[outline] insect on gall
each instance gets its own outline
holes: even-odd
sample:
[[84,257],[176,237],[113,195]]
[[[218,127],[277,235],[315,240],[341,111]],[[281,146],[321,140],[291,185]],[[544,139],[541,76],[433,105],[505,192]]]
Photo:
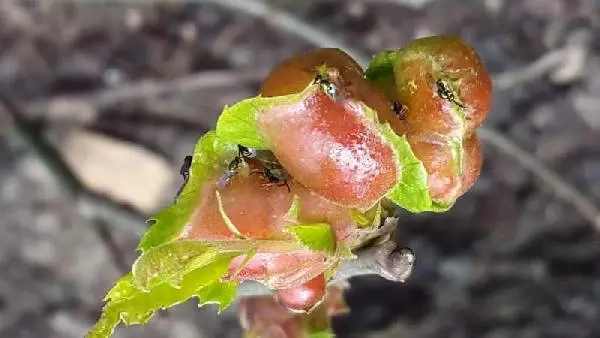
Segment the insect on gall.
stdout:
[[391,107],[391,109],[396,115],[400,120],[404,120],[406,117],[406,107],[403,105],[398,101],[393,101]]
[[315,77],[314,82],[320,86],[322,91],[330,98],[335,102],[339,102],[343,97],[342,93],[341,86],[336,83],[340,83],[340,72],[333,68],[329,68],[325,65],[318,68],[317,73]]
[[462,108],[466,108],[456,97],[454,93],[447,82],[441,79],[436,80],[437,91],[438,95],[442,98],[447,100],[457,105]]
[[238,145],[238,153],[231,161],[228,165],[228,167],[218,180],[217,183],[217,187],[221,189],[225,188],[240,171],[243,167],[248,165],[251,161],[254,167],[259,167],[252,170],[251,173],[255,173],[260,174],[263,179],[267,181],[263,186],[270,186],[274,185],[279,186],[286,186],[289,192],[291,192],[288,182],[288,175],[271,152],[264,150],[259,150]]
[[229,163],[227,168],[223,174],[219,178],[216,185],[218,189],[222,189],[226,187],[231,181],[239,172],[242,167],[246,164],[246,158],[252,158],[253,153],[250,149],[240,145],[238,145],[238,153]]

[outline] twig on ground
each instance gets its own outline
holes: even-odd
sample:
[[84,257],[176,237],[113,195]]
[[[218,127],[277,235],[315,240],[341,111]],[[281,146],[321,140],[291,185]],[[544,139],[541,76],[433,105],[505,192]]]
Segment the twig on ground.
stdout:
[[297,35],[305,41],[315,45],[340,48],[364,65],[368,60],[363,57],[361,52],[345,44],[339,39],[319,29],[300,20],[292,14],[277,9],[262,1],[226,0],[194,0],[199,3],[212,3],[248,14],[261,19],[272,26]]
[[[275,27],[299,36],[304,40],[314,45],[324,45],[330,47],[337,47],[342,49],[355,58],[360,59],[361,53],[353,48],[350,48],[338,39],[321,30],[315,28],[298,19],[292,14],[274,8],[265,2],[249,0],[175,0],[174,3],[192,2],[193,3],[210,3],[251,15],[258,18]],[[93,4],[106,3],[106,0],[71,0],[71,2],[78,4]],[[140,0],[114,0],[122,5],[128,4],[133,5],[138,5]],[[149,0],[144,3],[159,3],[163,1]]]
[[543,76],[557,67],[563,60],[568,52],[568,48],[558,48],[550,51],[524,67],[514,70],[507,71],[503,73],[495,75],[493,79],[494,88],[506,90],[518,85],[522,85],[535,80]]
[[15,133],[21,138],[29,149],[38,156],[59,182],[75,200],[78,212],[84,217],[91,220],[102,219],[111,224],[115,224],[136,234],[140,234],[145,231],[144,218],[135,212],[120,205],[111,200],[88,191],[65,162],[57,151],[45,138],[42,134],[35,129],[22,113],[19,106],[6,94],[0,92],[0,105],[12,121]]
[[404,6],[415,9],[420,9],[432,2],[437,1],[435,0],[363,0],[367,3],[374,3],[391,4]]
[[562,199],[569,202],[598,230],[600,230],[600,210],[593,202],[574,187],[566,182],[558,175],[510,140],[504,137],[500,137],[499,133],[490,131],[490,129],[482,129],[477,133],[481,138],[493,145],[501,151],[508,154],[526,169],[536,174],[540,179],[548,184],[556,193]]
[[494,89],[499,89],[506,90],[514,87],[518,85],[523,85],[536,80],[554,70],[565,61],[565,59],[570,53],[571,46],[564,46],[566,47],[555,49],[550,51],[524,67],[514,70],[507,71],[493,76]]
[[259,79],[267,74],[267,69],[258,69],[231,71],[209,71],[197,73],[171,80],[144,80],[111,88],[104,89],[81,95],[58,96],[45,100],[37,101],[27,105],[26,109],[30,117],[39,117],[50,114],[64,119],[66,114],[70,120],[84,120],[80,122],[87,122],[95,120],[100,109],[120,102],[152,98],[152,99],[173,93],[189,93],[205,89],[232,86],[237,84]]
[[32,152],[36,154],[75,201],[76,209],[81,216],[89,220],[93,225],[93,229],[96,233],[112,258],[117,268],[124,274],[127,270],[125,262],[125,256],[114,240],[108,227],[113,224],[139,234],[145,232],[144,220],[140,215],[117,204],[111,200],[94,194],[88,191],[64,161],[56,149],[47,141],[42,133],[35,129],[32,125],[23,115],[19,107],[8,95],[0,93],[0,110],[4,110],[12,122],[15,132]]
[[35,23],[31,16],[25,9],[24,7],[19,4],[17,0],[5,0],[0,2],[0,20],[4,21],[4,25],[5,24],[9,26],[13,25],[26,32],[34,36],[39,35],[41,30]]

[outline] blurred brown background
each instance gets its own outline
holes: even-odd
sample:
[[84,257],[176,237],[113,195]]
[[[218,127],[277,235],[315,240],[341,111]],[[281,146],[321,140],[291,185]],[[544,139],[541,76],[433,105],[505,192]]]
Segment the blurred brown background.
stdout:
[[[206,1],[97,1],[1,0],[0,5],[0,267],[0,337],[82,337],[99,315],[100,301],[114,279],[131,265],[136,256],[134,249],[147,216],[169,203],[180,185],[179,167],[201,134],[212,127],[223,106],[255,94],[261,78],[281,59],[314,46],[310,42],[240,10]],[[600,337],[600,231],[566,200],[557,197],[557,189],[522,167],[516,159],[486,142],[484,171],[477,185],[445,215],[405,215],[399,239],[414,249],[418,258],[414,274],[407,284],[393,284],[371,276],[355,279],[348,297],[353,313],[335,322],[340,337],[480,337],[493,338]],[[270,0],[271,9],[288,12],[365,55],[403,45],[415,37],[443,33],[459,34],[476,48],[495,77],[494,109],[485,125],[503,133],[599,205],[600,200],[600,0],[430,0],[310,1]],[[199,309],[190,301],[140,327],[120,328],[114,337],[240,337],[238,322],[232,311],[218,318],[213,307]],[[111,205],[84,192],[50,166],[51,152],[40,147],[40,141],[28,142],[30,136],[42,136],[57,149],[89,190],[134,209]],[[254,1],[223,1],[249,9]],[[47,157],[42,161],[36,151]]]

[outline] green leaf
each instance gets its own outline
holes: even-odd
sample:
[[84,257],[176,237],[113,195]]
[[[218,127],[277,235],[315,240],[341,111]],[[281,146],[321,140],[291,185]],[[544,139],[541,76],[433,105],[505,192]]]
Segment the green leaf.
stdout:
[[369,219],[366,214],[354,208],[349,210],[350,216],[361,228],[366,227],[369,223]]
[[298,195],[294,195],[293,200],[285,216],[285,219],[292,222],[297,222],[299,217],[300,205],[300,199]]
[[308,337],[311,338],[335,338],[336,336],[331,328],[326,330],[318,332],[308,332]]
[[239,102],[230,107],[225,107],[218,120],[216,126],[216,131],[220,138],[248,147],[260,149],[266,149],[267,147],[260,134],[258,133],[256,124],[258,111],[263,108],[272,104],[268,101],[258,95],[257,97],[246,99]]
[[[148,292],[135,288],[131,274],[123,276],[109,292],[107,302],[97,323],[86,336],[86,338],[109,338],[118,324],[122,321],[127,325],[142,324],[147,323],[152,317],[156,310],[169,308],[201,294],[201,289],[219,281],[227,271],[231,261],[236,256],[233,254],[223,254],[211,263],[189,273],[184,276],[178,288],[165,283],[156,285]],[[201,298],[199,304],[204,304]]]
[[371,82],[389,76],[393,76],[394,72],[394,64],[396,61],[398,52],[394,50],[387,50],[376,54],[371,61],[365,71],[365,76],[367,80]]
[[359,226],[361,228],[371,228],[376,227],[380,224],[381,220],[382,206],[380,202],[374,206],[370,209],[365,212],[361,212],[360,210],[356,209],[349,209],[350,216]]
[[396,90],[396,85],[394,73],[394,66],[398,55],[398,51],[388,50],[379,53],[375,55],[365,72],[365,78],[388,97],[392,99],[398,99],[398,94]]
[[238,267],[234,273],[232,273],[232,276],[237,276],[242,270],[250,261],[256,254],[257,252],[256,248],[254,248],[245,253],[243,261],[240,263]]
[[334,254],[336,246],[335,237],[335,233],[329,224],[323,223],[312,223],[308,224],[292,225],[284,228],[283,231],[292,234],[300,243],[300,244],[313,251],[322,252],[329,254]]
[[133,284],[133,276],[131,272],[122,276],[115,282],[113,287],[109,291],[103,300],[105,302],[111,299],[123,299],[127,298],[132,294],[137,291]]
[[385,196],[403,208],[414,213],[431,211],[435,211],[429,194],[427,182],[428,175],[422,162],[414,154],[405,136],[400,137],[394,132],[388,124],[382,124],[379,129],[392,145],[396,151],[401,168],[399,181],[396,186]]
[[147,291],[159,284],[166,283],[176,288],[180,286],[185,274],[210,263],[221,253],[217,247],[206,243],[192,240],[184,240],[164,244],[144,252],[136,261],[133,265],[133,282],[136,287],[144,291]]
[[447,211],[453,206],[456,200],[453,201],[447,202],[445,202],[445,203],[437,201],[433,201],[432,206],[432,211],[435,212],[439,212],[439,213]]
[[219,313],[231,305],[235,299],[237,291],[237,287],[238,283],[232,282],[216,282],[207,286],[206,286],[199,290],[198,296],[200,300],[199,306],[202,306],[204,304],[217,304],[219,307]]
[[327,307],[328,299],[326,299],[320,305],[308,314],[304,314],[302,320],[305,332],[308,337],[313,338],[328,338],[335,337],[332,327],[331,317],[328,314]]
[[173,204],[161,211],[150,219],[152,225],[144,234],[138,245],[138,250],[144,251],[175,239],[181,232],[187,223],[198,203],[201,197],[200,193],[202,186],[214,173],[216,169],[225,168],[228,162],[236,153],[237,149],[235,144],[224,142],[217,138],[215,131],[209,131],[199,139],[194,150],[188,181],[183,188],[181,193]]
[[346,244],[342,242],[338,242],[336,246],[334,257],[331,261],[330,266],[324,271],[325,279],[328,280],[334,278],[338,271],[341,263],[346,260],[353,260],[357,258],[357,257],[352,251]]
[[264,110],[274,105],[287,104],[299,101],[311,90],[318,88],[318,85],[311,85],[301,92],[284,96],[270,97],[257,96],[243,100],[230,107],[225,107],[218,120],[216,126],[216,132],[220,139],[229,142],[242,145],[247,147],[261,149],[268,149],[266,142],[257,130],[257,123],[258,115]]
[[341,242],[338,242],[335,255],[338,259],[345,260],[352,260],[357,258],[357,257],[348,246]]

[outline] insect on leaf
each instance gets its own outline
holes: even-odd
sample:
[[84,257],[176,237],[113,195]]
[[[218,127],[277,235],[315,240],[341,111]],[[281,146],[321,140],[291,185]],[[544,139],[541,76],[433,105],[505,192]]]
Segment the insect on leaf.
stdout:
[[195,147],[189,172],[189,178],[175,202],[161,211],[150,219],[152,225],[144,234],[138,245],[138,250],[144,251],[175,239],[185,226],[193,213],[201,197],[201,188],[214,173],[217,169],[226,167],[229,160],[235,156],[237,149],[235,144],[225,142],[219,139],[214,131],[209,131],[200,138]]

